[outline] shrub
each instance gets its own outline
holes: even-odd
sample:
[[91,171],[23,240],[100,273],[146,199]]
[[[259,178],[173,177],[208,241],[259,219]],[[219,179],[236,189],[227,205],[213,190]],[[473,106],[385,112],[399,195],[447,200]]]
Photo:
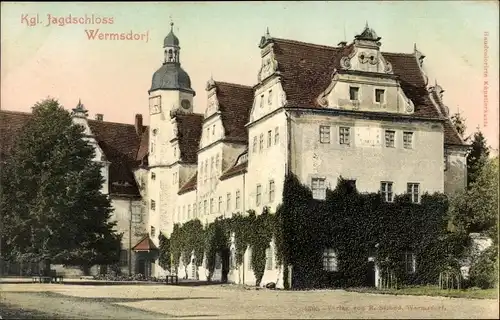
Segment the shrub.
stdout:
[[472,266],[470,270],[470,279],[473,286],[479,287],[483,289],[493,288],[497,285],[498,277],[498,269],[497,248],[494,246],[492,246],[482,252],[475,263]]

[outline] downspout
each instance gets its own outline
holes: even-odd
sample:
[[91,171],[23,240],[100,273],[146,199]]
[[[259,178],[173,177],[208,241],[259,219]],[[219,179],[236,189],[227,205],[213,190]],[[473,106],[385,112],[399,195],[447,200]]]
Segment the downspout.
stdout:
[[131,265],[132,245],[132,198],[130,198],[129,207],[129,214],[130,212],[129,221],[129,241],[128,260],[128,275],[130,276],[132,275],[131,270]]
[[291,130],[291,117],[289,113],[288,113],[285,108],[285,114],[287,122],[287,149],[286,151],[287,155],[286,164],[286,169],[285,171],[286,175],[290,174],[292,172],[291,167],[292,162],[292,158],[291,145],[292,147],[291,140],[291,135],[292,137]]
[[[243,175],[243,191],[242,208],[243,214],[246,212],[245,207],[246,200],[245,183],[245,178],[246,174],[244,172]],[[243,284],[245,284],[245,270],[246,272],[245,264],[245,260],[243,257],[243,262],[242,266],[243,270],[242,274],[243,280]],[[241,272],[240,275],[241,277]]]

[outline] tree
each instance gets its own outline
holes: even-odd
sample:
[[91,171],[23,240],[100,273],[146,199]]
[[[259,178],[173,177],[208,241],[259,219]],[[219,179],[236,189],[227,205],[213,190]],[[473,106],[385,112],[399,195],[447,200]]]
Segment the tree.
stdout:
[[111,264],[119,261],[121,235],[116,234],[114,230],[115,223],[110,221],[112,210],[109,197],[100,192],[104,180],[101,174],[101,165],[93,161],[95,153],[94,148],[84,140],[83,127],[73,124],[70,114],[55,99],[47,99],[35,104],[33,108],[33,115],[16,139],[16,143],[2,168],[6,179],[2,181],[2,216],[5,222],[6,242],[12,258],[32,260],[46,260],[46,268],[50,262],[81,266],[87,268],[96,264]]
[[499,162],[498,157],[490,159],[485,159],[486,155],[483,155],[481,159],[476,163],[484,163],[485,165],[479,168],[474,181],[470,184],[469,188],[455,195],[451,202],[450,210],[452,226],[454,231],[462,232],[467,234],[474,232],[485,233],[495,241],[497,233],[498,202],[499,198],[498,190],[499,184]]
[[462,139],[464,140],[464,137],[466,129],[466,125],[465,123],[466,119],[462,117],[462,116],[459,111],[451,116],[451,120],[456,130]]
[[473,184],[476,179],[478,173],[481,169],[485,165],[490,153],[490,151],[485,138],[482,132],[477,127],[477,132],[475,132],[473,138],[470,152],[467,157],[467,184],[469,188]]

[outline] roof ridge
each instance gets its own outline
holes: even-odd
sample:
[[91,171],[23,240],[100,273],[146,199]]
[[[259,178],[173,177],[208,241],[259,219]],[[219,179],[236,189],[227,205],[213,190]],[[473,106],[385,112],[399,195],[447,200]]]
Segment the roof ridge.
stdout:
[[217,85],[220,84],[230,86],[244,88],[249,89],[253,89],[253,86],[245,85],[241,84],[233,83],[222,81],[215,81],[216,86]]
[[135,126],[134,124],[118,122],[109,121],[99,120],[91,119],[87,119],[87,121],[95,123],[99,123],[114,124],[126,126]]
[[18,111],[12,110],[8,110],[0,109],[0,113],[5,113],[16,114],[27,115],[31,116],[33,114],[30,112]]
[[277,38],[272,38],[272,40],[275,40],[289,43],[301,45],[305,46],[314,47],[332,50],[340,50],[344,47],[327,46],[327,45],[311,43],[307,42],[289,39]]

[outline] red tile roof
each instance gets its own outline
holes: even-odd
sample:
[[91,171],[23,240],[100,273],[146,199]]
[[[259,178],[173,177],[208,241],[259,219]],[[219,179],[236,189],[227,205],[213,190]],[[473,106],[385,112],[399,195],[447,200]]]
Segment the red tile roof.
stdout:
[[178,193],[179,195],[192,191],[196,190],[197,184],[197,172],[193,177],[186,182],[179,190]]
[[221,175],[220,180],[225,180],[240,174],[247,173],[248,162],[245,161],[232,167],[227,170]]
[[[290,107],[322,108],[317,104],[317,97],[330,85],[331,77],[335,69],[340,70],[340,59],[352,50],[353,44],[343,47],[331,47],[290,40],[273,38],[274,45],[273,50],[278,64],[278,68],[282,76],[282,84]],[[415,106],[414,117],[437,119],[442,118],[430,99],[427,90],[425,80],[421,72],[415,54],[393,53],[381,52],[385,59],[392,64],[394,74],[399,77],[400,84],[407,97],[412,100]],[[464,144],[456,133],[445,129],[445,144]]]
[[[111,162],[109,170],[109,192],[113,195],[139,196],[139,191],[132,170],[137,164],[136,157],[139,141],[134,125],[92,120],[88,120],[89,126],[94,134],[99,146],[103,151],[107,160]],[[0,130],[1,152],[2,156],[8,155],[10,149],[14,144],[14,139],[33,114],[26,113],[2,110],[0,113]]]
[[245,126],[248,122],[250,113],[254,98],[254,91],[252,87],[237,84],[215,81],[217,98],[219,103],[219,110],[221,113],[222,122],[225,130],[225,134],[226,138],[244,143],[248,143],[248,134]]
[[192,114],[180,114],[176,115],[176,119],[178,130],[179,147],[181,155],[181,159],[183,162],[192,164],[197,163],[197,153],[202,132],[203,115],[194,113]]
[[150,238],[149,235],[148,235],[138,242],[132,249],[132,250],[137,251],[144,251],[159,250]]

